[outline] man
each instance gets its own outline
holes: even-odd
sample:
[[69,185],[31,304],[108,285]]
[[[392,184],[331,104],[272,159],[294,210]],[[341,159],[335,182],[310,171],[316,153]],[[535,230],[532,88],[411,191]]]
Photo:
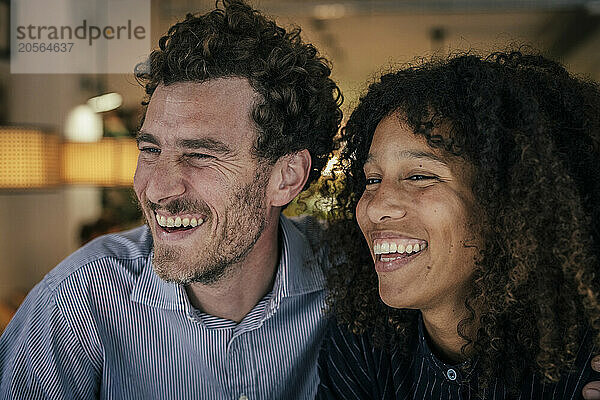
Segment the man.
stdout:
[[199,17],[190,16],[172,27],[149,58],[149,70],[140,74],[150,100],[137,138],[140,152],[133,185],[148,226],[98,239],[67,258],[33,289],[0,340],[1,398],[212,399],[313,398],[317,385],[316,361],[323,331],[324,285],[323,268],[326,257],[319,248],[317,229],[305,221],[289,221],[280,211],[301,191],[318,177],[334,147],[333,140],[341,120],[339,87],[329,78],[330,69],[312,46],[301,41],[297,32],[287,32],[241,2],[224,0],[224,7]]

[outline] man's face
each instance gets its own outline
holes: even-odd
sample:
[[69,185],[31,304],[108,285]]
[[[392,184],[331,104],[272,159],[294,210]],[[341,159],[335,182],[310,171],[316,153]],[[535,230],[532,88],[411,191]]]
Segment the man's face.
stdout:
[[208,284],[216,282],[247,256],[262,233],[266,222],[265,190],[269,175],[266,167],[250,154],[256,138],[256,130],[250,117],[250,111],[257,95],[245,79],[225,78],[200,83],[183,82],[165,86],[160,84],[152,95],[138,139],[139,156],[134,181],[134,188],[153,236],[154,244],[154,269],[161,278],[183,284],[197,282]]

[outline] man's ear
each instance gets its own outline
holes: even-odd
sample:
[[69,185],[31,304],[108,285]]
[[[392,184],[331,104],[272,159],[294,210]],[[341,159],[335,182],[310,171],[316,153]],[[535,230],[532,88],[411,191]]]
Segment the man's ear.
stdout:
[[311,167],[311,157],[309,151],[305,149],[296,153],[290,154],[280,158],[275,164],[272,170],[269,188],[271,205],[275,207],[280,207],[284,206],[293,200],[302,190],[309,176]]

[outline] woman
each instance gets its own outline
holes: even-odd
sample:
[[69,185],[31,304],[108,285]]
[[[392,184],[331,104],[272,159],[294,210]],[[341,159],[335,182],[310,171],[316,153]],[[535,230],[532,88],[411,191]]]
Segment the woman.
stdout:
[[[596,84],[571,77],[560,65],[541,57],[518,53],[496,53],[486,58],[466,55],[388,73],[371,86],[349,119],[342,138],[346,143],[342,159],[346,181],[338,203],[341,220],[331,228],[333,237],[353,252],[336,256],[330,279],[330,302],[335,316],[321,354],[319,398],[370,399],[456,399],[483,398],[564,399],[579,398],[582,386],[590,379],[589,359],[600,340],[600,306],[598,302],[598,260],[600,249],[600,92]],[[350,217],[355,217],[366,240],[360,240]]]

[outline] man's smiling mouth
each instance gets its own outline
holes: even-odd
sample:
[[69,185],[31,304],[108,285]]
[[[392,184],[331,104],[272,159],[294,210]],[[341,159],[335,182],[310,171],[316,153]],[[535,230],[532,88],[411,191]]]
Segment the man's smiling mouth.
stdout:
[[159,226],[169,233],[177,231],[181,231],[190,230],[196,228],[204,223],[204,218],[187,214],[179,215],[172,215],[168,216],[162,215],[155,213],[155,217],[157,222]]
[[403,258],[406,258],[417,254],[424,250],[427,246],[427,242],[425,241],[413,239],[399,239],[395,240],[389,239],[376,239],[373,244],[373,251],[377,259],[383,262],[388,262]]

